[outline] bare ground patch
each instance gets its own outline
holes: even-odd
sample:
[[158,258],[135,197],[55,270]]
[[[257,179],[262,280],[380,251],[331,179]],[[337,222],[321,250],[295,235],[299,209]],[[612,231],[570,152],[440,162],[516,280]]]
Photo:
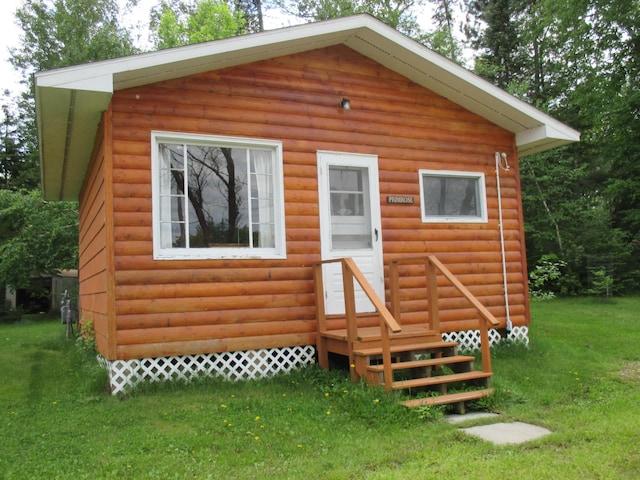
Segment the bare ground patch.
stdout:
[[640,381],[640,361],[635,361],[633,362],[627,362],[622,368],[619,373],[620,377],[625,380],[632,381]]

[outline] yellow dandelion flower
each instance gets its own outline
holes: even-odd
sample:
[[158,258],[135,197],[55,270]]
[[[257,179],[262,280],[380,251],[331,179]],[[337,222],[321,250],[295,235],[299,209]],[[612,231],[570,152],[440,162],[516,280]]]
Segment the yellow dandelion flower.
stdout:
[[379,399],[375,399],[374,402],[375,403],[377,404],[381,401]]
[[326,410],[326,415],[331,415],[331,411],[329,409],[327,412]]
[[261,420],[260,419],[260,416],[256,416],[254,420],[257,421]]
[[220,408],[225,409],[227,408],[227,405],[226,404],[222,404],[221,403]]
[[301,444],[299,444],[298,443],[297,448],[301,448],[299,449],[303,448]]
[[323,395],[325,395],[325,397],[329,397],[330,396],[329,392],[327,392]]
[[254,439],[256,441],[260,440],[259,439],[259,436],[255,436]]

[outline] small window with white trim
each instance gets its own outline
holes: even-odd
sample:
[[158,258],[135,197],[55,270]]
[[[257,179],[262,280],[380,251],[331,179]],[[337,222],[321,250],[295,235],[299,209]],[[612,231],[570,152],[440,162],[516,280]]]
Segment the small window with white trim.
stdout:
[[154,259],[286,258],[281,142],[228,137],[160,132],[152,132],[152,170]]
[[479,223],[487,222],[487,215],[484,173],[429,170],[419,170],[422,217],[422,221],[428,223],[442,222]]

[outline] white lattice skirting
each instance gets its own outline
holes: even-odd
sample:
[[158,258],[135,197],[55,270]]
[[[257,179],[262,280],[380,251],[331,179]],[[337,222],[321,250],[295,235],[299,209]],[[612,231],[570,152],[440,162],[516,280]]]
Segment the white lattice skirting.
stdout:
[[301,366],[315,362],[315,346],[298,346],[292,347],[192,355],[108,361],[100,356],[99,361],[109,372],[110,385],[112,394],[120,393],[142,381],[188,380],[202,376],[219,376],[232,380],[255,379],[268,377],[283,372],[288,372]]
[[[239,380],[265,378],[280,373],[288,372],[305,365],[315,363],[315,347],[309,345],[292,347],[192,355],[109,361],[99,356],[99,361],[109,373],[110,385],[112,394],[121,393],[143,381],[189,380],[199,376],[219,376],[232,380]],[[442,334],[443,340],[457,342],[461,348],[468,350],[480,349],[480,330],[470,330]],[[528,327],[514,327],[508,334],[507,340],[529,344]],[[489,330],[490,345],[492,345],[504,339],[497,330]]]
[[[465,350],[475,350],[480,348],[480,330],[467,330],[463,331],[443,333],[442,336],[444,341],[453,341],[458,343],[459,347]],[[528,327],[524,326],[516,326],[511,329],[506,338],[506,339],[515,343],[522,343],[528,346],[529,342],[528,331]],[[489,340],[491,346],[505,339],[496,329],[489,329]]]

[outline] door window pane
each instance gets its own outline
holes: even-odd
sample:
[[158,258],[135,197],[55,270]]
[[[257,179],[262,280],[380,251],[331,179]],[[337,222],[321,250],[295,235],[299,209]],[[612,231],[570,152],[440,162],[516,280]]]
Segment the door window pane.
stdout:
[[367,168],[344,167],[330,166],[329,171],[331,214],[331,234],[332,250],[350,250],[371,248],[372,244],[371,231],[371,219],[369,201],[368,174]]

